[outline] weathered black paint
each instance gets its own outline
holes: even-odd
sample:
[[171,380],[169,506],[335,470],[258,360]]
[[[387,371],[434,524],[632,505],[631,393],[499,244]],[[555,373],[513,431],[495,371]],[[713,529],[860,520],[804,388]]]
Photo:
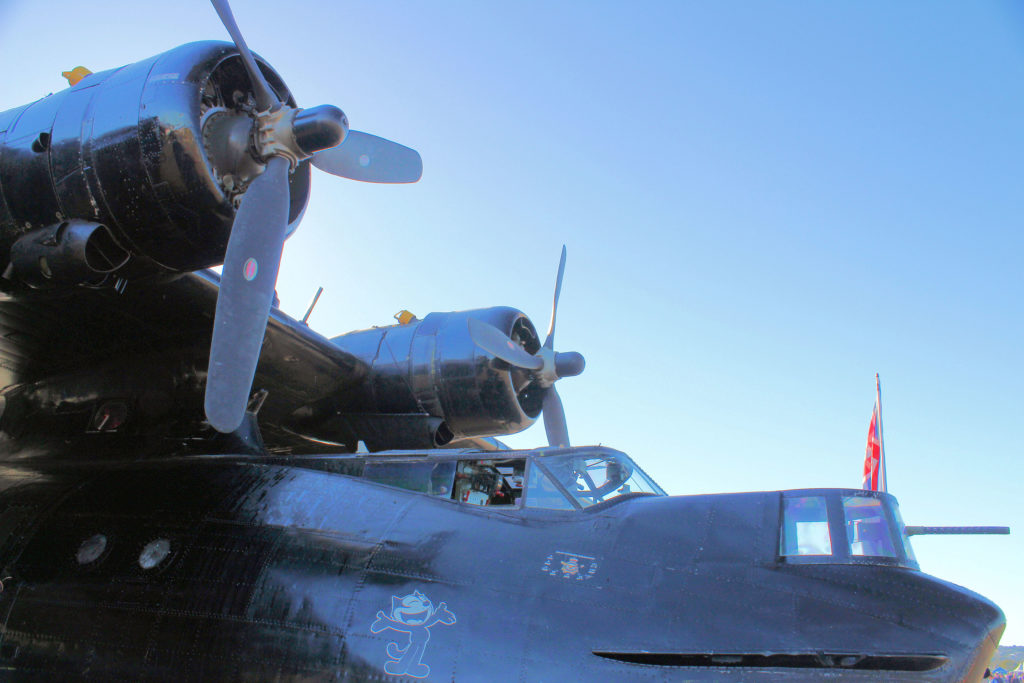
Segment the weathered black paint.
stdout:
[[[394,680],[381,672],[393,634],[369,631],[378,611],[387,611],[393,598],[419,591],[456,615],[456,624],[434,627],[424,656],[433,680],[775,680],[782,676],[827,680],[970,680],[994,648],[1004,622],[998,607],[965,590],[907,568],[879,565],[789,565],[778,557],[779,492],[676,497],[632,497],[578,512],[483,508],[382,486],[340,472],[358,472],[363,460],[349,456],[302,457],[288,461],[222,456],[104,465],[61,462],[36,473],[8,468],[0,513],[0,565],[5,576],[0,611],[5,616],[0,665],[12,672],[132,679]],[[885,656],[905,667],[917,657],[944,663],[934,670],[912,671],[828,668],[814,656]],[[598,570],[585,581],[542,572],[548,556],[559,551],[595,558]],[[162,538],[170,541],[171,555],[154,570],[140,569],[138,555],[146,543]],[[110,540],[102,559],[85,566],[75,560],[81,543],[98,533]],[[804,658],[802,666],[730,666],[738,657]]]
[[[213,109],[231,105],[231,92],[248,89],[248,80],[233,44],[208,41],[184,45],[141,62],[88,76],[74,86],[17,109],[0,112],[0,247],[4,260],[13,241],[24,232],[74,218],[93,220],[111,227],[123,247],[137,256],[123,274],[134,279],[156,272],[193,270],[214,265],[221,261],[236,209],[204,145],[203,117]],[[309,198],[310,165],[303,161],[291,176],[291,222],[299,220]],[[266,66],[265,76],[288,104],[295,104],[279,76]]]

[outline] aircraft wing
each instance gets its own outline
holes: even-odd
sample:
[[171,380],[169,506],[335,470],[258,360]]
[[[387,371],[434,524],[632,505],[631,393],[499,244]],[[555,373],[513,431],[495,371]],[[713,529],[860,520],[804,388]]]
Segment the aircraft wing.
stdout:
[[[182,438],[198,437],[208,431],[203,424],[201,396],[204,385],[219,279],[213,271],[199,271],[158,283],[134,283],[122,292],[79,288],[60,295],[17,295],[0,299],[0,381],[8,410],[20,400],[21,410],[60,414],[95,411],[94,398],[125,395],[129,410],[147,409],[146,401],[168,404],[159,417],[162,424],[175,423]],[[266,390],[266,398],[258,414],[268,449],[293,440],[281,427],[296,410],[329,396],[338,397],[361,382],[368,372],[364,363],[306,326],[273,308],[262,347],[253,390]],[[148,392],[160,397],[147,399]]]

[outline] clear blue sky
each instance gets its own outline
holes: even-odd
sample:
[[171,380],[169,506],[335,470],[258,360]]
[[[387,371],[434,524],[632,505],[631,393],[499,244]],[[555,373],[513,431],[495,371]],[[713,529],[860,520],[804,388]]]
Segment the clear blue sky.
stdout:
[[[280,71],[302,105],[337,104],[357,127],[419,149],[426,169],[419,185],[396,187],[362,185],[318,174],[303,226],[287,245],[278,287],[284,310],[301,317],[318,284],[327,289],[310,323],[328,336],[389,321],[399,308],[425,313],[506,304],[520,307],[545,329],[559,248],[565,242],[570,252],[557,337],[559,348],[584,352],[588,370],[559,384],[574,443],[602,443],[628,451],[672,493],[858,485],[876,373],[881,373],[890,484],[910,525],[1006,524],[1015,528],[1010,537],[916,539],[922,569],[979,591],[1002,605],[1010,622],[1003,643],[1024,645],[1024,514],[1021,507],[1024,460],[1022,217],[1024,213],[1024,12],[1020,3],[871,2],[627,3],[591,2],[235,2],[235,12],[249,43]],[[0,2],[1,110],[65,87],[59,72],[81,63],[97,71],[134,61],[190,40],[227,38],[208,2]],[[545,439],[540,425],[507,441],[516,446],[540,445]]]

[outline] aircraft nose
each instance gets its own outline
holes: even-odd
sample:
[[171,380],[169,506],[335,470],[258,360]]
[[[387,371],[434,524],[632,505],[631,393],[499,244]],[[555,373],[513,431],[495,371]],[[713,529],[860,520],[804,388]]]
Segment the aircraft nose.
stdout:
[[918,648],[926,646],[929,641],[949,660],[942,670],[947,677],[941,680],[973,682],[982,680],[1006,625],[1005,615],[997,605],[980,595],[962,587],[928,575],[916,573],[900,584],[905,590],[908,606],[902,613],[900,625],[925,636],[924,641],[918,643]]
[[961,680],[968,681],[981,681],[996,649],[1006,625],[1005,615],[999,607],[981,596],[975,596],[978,603],[977,608],[976,623],[981,627],[978,634],[983,634],[973,651],[966,653],[964,670],[965,674]]

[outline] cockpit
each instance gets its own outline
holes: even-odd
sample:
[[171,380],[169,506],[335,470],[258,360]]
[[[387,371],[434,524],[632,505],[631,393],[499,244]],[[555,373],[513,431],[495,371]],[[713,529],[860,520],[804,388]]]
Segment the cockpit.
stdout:
[[648,495],[665,496],[665,492],[624,453],[603,447],[544,449],[528,451],[443,451],[438,454],[380,453],[364,458],[361,472],[349,472],[371,481],[477,506],[576,511],[629,496]]

